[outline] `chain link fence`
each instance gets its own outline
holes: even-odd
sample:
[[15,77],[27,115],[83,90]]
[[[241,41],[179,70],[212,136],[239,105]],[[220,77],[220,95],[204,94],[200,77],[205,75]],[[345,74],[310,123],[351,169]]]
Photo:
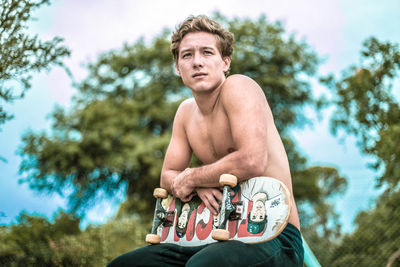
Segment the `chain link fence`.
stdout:
[[[321,238],[311,231],[303,233],[305,239],[310,247],[308,252],[315,256],[321,266],[330,266],[334,267],[339,266],[376,267],[374,266],[400,267],[400,192],[393,192],[381,196],[377,201],[376,205],[373,209],[359,213],[354,222],[355,227],[353,231],[342,235],[332,240]],[[306,258],[305,266],[312,267],[320,265],[313,265],[312,261],[307,262]],[[305,251],[307,249],[305,244]]]

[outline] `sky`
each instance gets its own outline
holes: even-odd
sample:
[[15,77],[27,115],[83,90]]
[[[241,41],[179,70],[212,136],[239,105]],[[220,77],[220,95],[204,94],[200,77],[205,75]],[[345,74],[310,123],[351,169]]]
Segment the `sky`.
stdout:
[[[72,55],[64,61],[70,69],[76,82],[82,80],[87,74],[84,64],[95,61],[99,55],[112,49],[120,49],[124,43],[132,43],[142,36],[148,41],[162,32],[163,28],[173,29],[188,16],[201,14],[212,15],[214,11],[219,11],[228,18],[239,17],[257,18],[264,13],[270,22],[281,21],[289,34],[294,34],[297,40],[306,40],[324,60],[319,69],[319,75],[331,73],[339,76],[343,69],[359,62],[359,53],[363,41],[373,35],[380,40],[400,43],[400,0],[351,0],[310,0],[306,1],[288,0],[273,1],[269,0],[204,0],[200,1],[184,0],[154,0],[150,1],[122,0],[107,1],[103,0],[59,0],[43,7],[35,13],[36,20],[31,22],[29,30],[32,34],[38,34],[42,40],[48,40],[56,36],[63,37],[65,45],[71,49]],[[56,195],[44,195],[30,189],[27,184],[17,182],[23,177],[18,171],[21,159],[17,152],[21,145],[21,137],[28,130],[49,132],[51,123],[49,115],[57,104],[67,108],[75,91],[71,84],[71,80],[61,68],[54,68],[49,72],[45,72],[35,75],[32,89],[27,92],[25,98],[6,105],[6,109],[14,114],[15,118],[0,128],[0,154],[7,162],[0,161],[0,224],[14,223],[21,212],[44,216],[50,219],[61,208],[66,208],[66,199]],[[366,166],[374,160],[360,154],[353,137],[342,139],[331,135],[329,131],[329,116],[331,109],[323,112],[319,119],[310,112],[314,120],[314,124],[303,129],[294,129],[293,134],[303,152],[308,157],[310,165],[320,165],[336,167],[348,180],[348,188],[345,194],[336,200],[336,209],[341,215],[340,220],[345,230],[350,231],[353,226],[353,220],[358,211],[371,207],[373,200],[380,192],[374,188],[377,174]],[[119,201],[123,200],[123,195],[118,195],[112,200],[99,202],[88,211],[81,225],[104,223],[116,213]],[[329,92],[321,85],[314,83],[313,88],[316,95]],[[398,82],[394,90],[399,91]]]

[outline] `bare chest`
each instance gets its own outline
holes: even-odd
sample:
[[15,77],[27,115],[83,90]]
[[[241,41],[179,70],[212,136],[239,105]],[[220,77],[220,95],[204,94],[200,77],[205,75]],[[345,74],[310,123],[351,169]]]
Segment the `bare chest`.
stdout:
[[208,164],[214,162],[235,150],[235,145],[233,141],[232,134],[228,118],[225,113],[221,111],[208,117],[204,117],[198,114],[194,115],[186,127],[186,132],[189,143],[194,153],[204,164]]

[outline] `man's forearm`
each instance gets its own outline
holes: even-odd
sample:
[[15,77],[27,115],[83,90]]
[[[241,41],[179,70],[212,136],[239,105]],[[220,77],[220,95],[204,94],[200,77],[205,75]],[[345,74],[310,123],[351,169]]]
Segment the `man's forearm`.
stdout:
[[163,170],[161,180],[161,186],[169,191],[173,195],[184,201],[190,200],[194,193],[196,188],[202,188],[206,187],[210,188],[215,187],[219,187],[219,176],[225,173],[229,173],[238,177],[239,182],[255,176],[259,176],[263,174],[264,169],[259,167],[265,165],[260,158],[252,157],[250,153],[237,152],[233,152],[222,158],[214,163],[194,168],[188,168],[182,171],[168,170]]
[[219,187],[219,176],[225,173],[229,173],[235,175],[238,179],[240,181],[246,180],[252,177],[262,175],[264,170],[261,166],[265,166],[264,163],[260,162],[263,159],[252,158],[254,157],[243,155],[245,154],[237,151],[227,155],[214,163],[190,169],[190,172],[187,178],[190,180],[189,183],[193,188],[202,187]]

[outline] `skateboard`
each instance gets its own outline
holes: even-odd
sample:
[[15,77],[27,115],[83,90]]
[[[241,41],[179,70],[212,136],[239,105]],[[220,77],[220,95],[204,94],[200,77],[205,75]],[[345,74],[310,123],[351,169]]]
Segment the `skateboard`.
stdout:
[[219,180],[220,185],[223,186],[222,199],[218,216],[213,216],[203,202],[196,196],[186,203],[168,194],[167,190],[160,188],[156,188],[153,194],[156,199],[156,204],[151,234],[146,235],[146,242],[151,244],[166,243],[172,243],[183,246],[198,246],[221,241],[238,240],[247,243],[258,243],[265,242],[274,238],[281,233],[287,224],[291,208],[290,193],[286,186],[277,179],[269,177],[256,177],[237,184],[237,178],[230,174],[222,174]]

